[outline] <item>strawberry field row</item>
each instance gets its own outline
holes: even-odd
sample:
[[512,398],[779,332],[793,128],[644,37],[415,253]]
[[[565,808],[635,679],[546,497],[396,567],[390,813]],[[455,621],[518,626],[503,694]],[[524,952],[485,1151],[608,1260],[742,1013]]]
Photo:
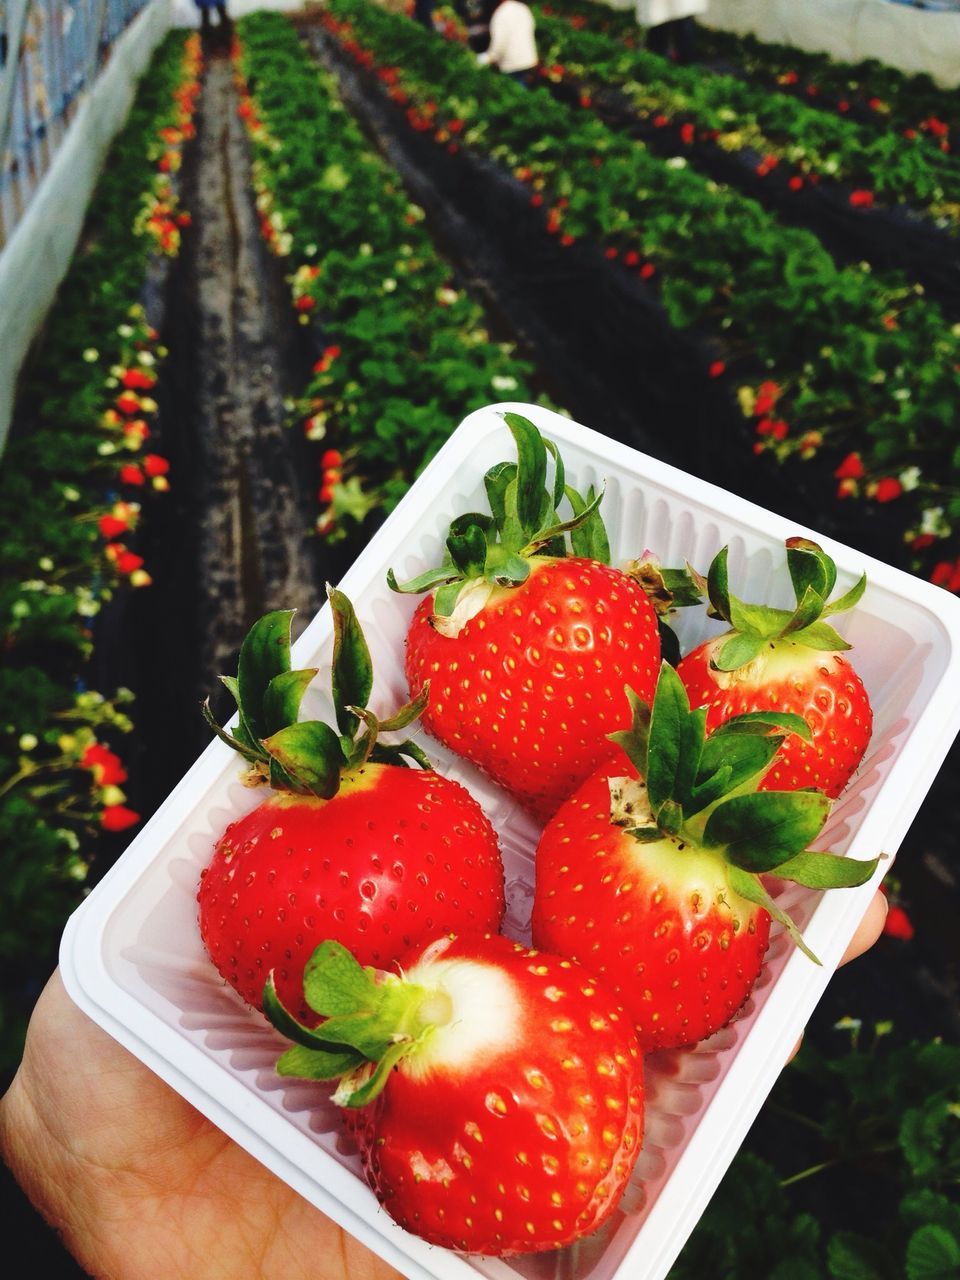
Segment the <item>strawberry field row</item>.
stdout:
[[[627,48],[613,36],[573,27],[567,21],[541,16],[537,29],[546,71],[558,66],[593,92],[602,87],[616,86],[642,117],[658,127],[679,126],[683,143],[689,145],[695,137],[708,139],[724,152],[755,154],[751,166],[768,173],[778,167],[796,192],[825,181],[854,187],[848,197],[853,208],[869,208],[874,202],[905,203],[924,214],[932,226],[960,227],[960,167],[949,156],[892,132],[881,133],[856,121],[819,112],[802,102],[724,74],[704,75],[699,66],[683,66],[638,48]],[[939,252],[951,252],[945,243]]]
[[151,260],[176,255],[188,215],[180,208],[172,177],[179,166],[183,143],[192,136],[200,53],[198,39],[178,34],[161,45],[97,188],[82,242],[22,381],[0,479],[0,527],[7,571],[0,595],[0,621],[5,658],[0,685],[5,714],[0,737],[0,839],[4,852],[3,939],[7,976],[1,1021],[7,1030],[0,1052],[6,1066],[17,1060],[29,993],[24,988],[54,946],[65,915],[79,900],[100,844],[140,820],[126,802],[127,771],[113,747],[131,727],[128,690],[111,691],[116,674],[100,658],[104,615],[118,608],[125,588],[151,584],[137,532],[167,488],[168,461],[155,450],[157,368],[165,353],[138,300]]
[[[711,64],[720,64],[774,93],[797,97],[812,107],[871,125],[876,131],[892,130],[943,155],[952,153],[951,136],[956,137],[960,124],[955,92],[938,86],[929,75],[906,73],[870,58],[855,65],[826,55],[701,25],[698,34],[701,76],[710,74]],[[643,38],[632,11],[617,11],[591,0],[549,0],[541,10],[547,16],[557,14],[570,18],[578,28],[604,32],[629,47],[639,47]]]
[[835,468],[839,495],[886,507],[902,531],[905,563],[940,576],[952,550],[952,522],[960,513],[953,407],[960,364],[960,331],[950,329],[941,311],[910,286],[874,276],[867,266],[839,268],[812,233],[785,227],[751,201],[694,173],[682,155],[665,161],[587,116],[570,112],[542,92],[529,92],[476,66],[469,52],[437,40],[408,22],[357,0],[333,0],[331,22],[355,61],[372,69],[416,129],[440,138],[454,125],[462,146],[489,155],[528,182],[533,204],[543,209],[547,230],[568,246],[583,238],[605,245],[605,253],[658,288],[674,328],[711,333],[718,353],[709,372],[724,380],[757,431],[755,449]]
[[[473,409],[501,398],[530,399],[530,365],[489,334],[482,309],[453,279],[450,264],[439,255],[424,222],[424,211],[407,197],[396,174],[376,155],[338,99],[334,76],[315,66],[283,18],[260,13],[243,22],[239,66],[245,118],[254,153],[254,181],[263,234],[275,252],[296,265],[290,276],[294,305],[305,322],[315,322],[328,340],[296,409],[307,437],[322,443],[317,531],[333,539],[357,528],[372,509],[392,506],[460,418]],[[456,146],[454,130],[446,145]]]

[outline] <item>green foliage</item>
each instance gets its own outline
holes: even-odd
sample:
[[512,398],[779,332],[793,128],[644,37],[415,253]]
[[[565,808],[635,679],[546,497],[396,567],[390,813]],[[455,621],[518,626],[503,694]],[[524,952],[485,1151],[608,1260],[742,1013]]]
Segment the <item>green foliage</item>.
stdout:
[[[713,1274],[731,1280],[759,1276],[795,1280],[949,1280],[960,1275],[960,1208],[955,1195],[960,1172],[960,1047],[939,1042],[893,1044],[890,1024],[878,1024],[869,1046],[860,1045],[860,1024],[854,1019],[837,1025],[853,1030],[848,1050],[835,1055],[805,1044],[770,1096],[767,1106],[780,1115],[782,1135],[776,1165],[754,1152],[752,1138],[734,1162],[671,1273],[670,1280],[692,1280]],[[871,1232],[843,1229],[826,1232],[804,1204],[804,1195],[833,1170],[848,1180],[871,1179]],[[789,1166],[796,1139],[807,1141],[813,1132],[819,1149],[814,1165],[800,1172]]]
[[855,450],[859,471],[843,490],[844,497],[894,503],[888,510],[904,535],[903,567],[949,580],[959,541],[951,522],[960,511],[960,478],[951,460],[957,448],[956,371],[960,364],[960,329],[899,272],[874,272],[868,264],[837,265],[812,231],[786,226],[756,202],[699,174],[683,154],[662,160],[624,134],[605,127],[592,112],[574,112],[545,91],[528,91],[477,66],[470,53],[365,0],[331,0],[330,11],[352,53],[403,94],[408,118],[439,132],[455,117],[462,145],[492,157],[524,180],[545,212],[547,233],[602,243],[628,266],[639,265],[659,293],[673,326],[710,336],[746,417],[755,419],[759,447],[781,460],[825,455],[828,476]]
[[335,444],[345,455],[345,475],[334,497],[335,524],[325,530],[329,536],[342,536],[362,522],[373,507],[391,508],[465,413],[499,399],[533,399],[529,364],[489,335],[482,306],[452,282],[450,265],[439,255],[425,226],[423,211],[409,201],[395,173],[375,153],[339,100],[335,77],[317,68],[282,15],[257,13],[239,23],[243,72],[253,88],[259,126],[253,128],[255,179],[261,205],[281,221],[281,252],[304,265],[293,278],[295,296],[311,295],[317,301],[317,322],[336,345],[337,357],[322,363],[297,406],[304,419],[322,412],[326,444]]
[[161,46],[112,151],[93,197],[80,246],[21,379],[11,438],[0,465],[0,540],[4,553],[4,577],[0,585],[0,637],[5,653],[0,678],[0,869],[4,890],[0,903],[0,959],[5,977],[0,998],[0,1071],[7,1074],[18,1061],[37,974],[53,966],[64,921],[82,899],[85,881],[102,839],[101,814],[111,805],[120,821],[128,818],[117,783],[127,776],[105,741],[116,742],[132,728],[123,708],[127,691],[107,695],[85,687],[95,619],[118,579],[105,557],[96,514],[115,500],[116,462],[101,420],[117,391],[108,374],[130,344],[125,336],[145,327],[137,300],[151,244],[133,230],[145,190],[153,189],[157,158],[156,131],[176,118],[173,90],[183,76],[184,35],[173,32]]

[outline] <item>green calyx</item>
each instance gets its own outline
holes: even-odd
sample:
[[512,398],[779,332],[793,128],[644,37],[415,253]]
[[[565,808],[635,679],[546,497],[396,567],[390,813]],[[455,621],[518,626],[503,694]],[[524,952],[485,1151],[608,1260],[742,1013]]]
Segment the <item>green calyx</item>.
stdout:
[[820,791],[760,791],[756,790],[786,735],[793,732],[809,742],[812,736],[805,719],[792,713],[756,712],[733,717],[706,736],[706,708],[691,709],[684,685],[670,664],[663,661],[652,707],[627,691],[632,710],[632,728],[609,735],[627,754],[642,780],[611,778],[611,820],[641,843],[671,837],[681,843],[710,851],[725,862],[729,884],[739,895],[763,907],[786,927],[799,946],[815,961],[793,921],[775,904],[759,878],[768,873],[816,889],[857,886],[870,879],[880,860],[861,861],[807,848],[822,829],[832,805]]
[[715,669],[732,672],[753,660],[770,641],[786,639],[818,651],[842,651],[851,647],[825,619],[830,616],[850,609],[862,598],[866,585],[866,574],[841,597],[829,604],[829,597],[836,584],[837,574],[835,563],[816,543],[801,537],[786,539],[787,564],[797,603],[792,611],[741,602],[729,589],[727,566],[727,548],[723,548],[713,560],[706,579],[695,575],[710,604],[707,615],[727,621],[733,630],[717,647],[711,662]]
[[382,744],[378,735],[404,729],[418,717],[426,704],[428,687],[387,720],[380,720],[367,706],[374,680],[369,650],[350,600],[341,592],[330,587],[328,596],[334,619],[334,647],[331,680],[338,729],[319,720],[298,720],[302,698],[318,669],[291,670],[291,627],[294,610],[274,611],[255,622],[241,645],[237,675],[220,677],[239,708],[239,721],[233,733],[220,727],[213,715],[207,698],[202,713],[215,734],[249,762],[248,783],[269,783],[271,788],[329,799],[338,792],[342,772],[368,761],[405,765],[411,761],[426,769],[432,766],[420,748],[409,739],[397,744]]
[[[545,439],[527,418],[509,411],[503,415],[517,446],[517,462],[501,462],[487,472],[484,479],[490,514],[474,512],[461,515],[450,524],[442,564],[400,585],[391,569],[387,576],[391,590],[413,594],[435,591],[434,616],[449,619],[458,612],[476,613],[495,588],[519,587],[529,576],[533,556],[560,557],[570,554],[609,563],[610,553],[606,531],[598,509],[603,495],[590,489],[584,495],[566,483],[563,461],[555,444]],[[563,519],[557,512],[565,499],[573,514]],[[553,461],[553,483],[548,483],[549,461]]]
[[276,1069],[280,1075],[319,1080],[340,1080],[332,1099],[340,1105],[355,1108],[369,1103],[383,1088],[394,1066],[424,1042],[434,1029],[449,1022],[454,1010],[449,996],[440,989],[432,990],[393,974],[362,967],[345,947],[330,939],[318,945],[304,969],[304,994],[307,1005],[325,1020],[314,1030],[300,1023],[280,1002],[271,971],[264,990],[263,1009],[270,1022],[294,1045],[279,1058]]

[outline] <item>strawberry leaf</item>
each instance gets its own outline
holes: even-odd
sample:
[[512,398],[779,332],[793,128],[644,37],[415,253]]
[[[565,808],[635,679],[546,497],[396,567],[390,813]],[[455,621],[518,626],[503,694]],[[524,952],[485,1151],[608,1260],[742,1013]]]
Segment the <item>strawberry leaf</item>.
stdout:
[[766,642],[762,636],[752,632],[748,634],[735,633],[722,642],[715,651],[711,660],[711,666],[721,671],[734,671],[747,664],[758,656]]
[[848,642],[844,640],[834,628],[824,621],[820,620],[794,634],[793,639],[812,649],[819,651],[829,652],[847,650],[852,647]]
[[787,562],[797,601],[799,602],[807,590],[811,589],[824,601],[828,598],[836,582],[836,567],[833,561],[816,543],[800,537],[786,539]]
[[267,736],[297,721],[303,695],[317,673],[317,668],[282,672],[271,680],[264,694],[263,705],[264,729]]
[[617,731],[608,735],[608,739],[621,747],[641,776],[646,778],[649,743],[649,734],[651,711],[649,704],[639,698],[631,688],[627,687],[625,691],[632,710],[632,723],[630,729]]
[[401,1059],[411,1052],[416,1046],[416,1041],[406,1040],[392,1044],[379,1059],[372,1071],[357,1072],[353,1079],[348,1078],[343,1081],[333,1096],[333,1101],[339,1105],[354,1108],[358,1108],[367,1105],[383,1090],[391,1073]]
[[397,593],[416,594],[422,594],[444,584],[456,582],[459,587],[459,577],[458,572],[452,564],[445,563],[444,566],[428,570],[403,584],[399,583],[392,569],[387,571],[387,583],[389,588]]
[[258,758],[262,757],[262,753],[259,748],[257,740],[248,724],[242,707],[238,681],[235,677],[220,675],[220,681],[228,690],[236,703],[239,713],[239,721],[235,737],[242,742],[256,754]]
[[765,773],[783,740],[780,735],[730,734],[718,737],[716,731],[704,743],[698,774],[688,803],[688,815],[700,812],[719,799],[753,779],[759,779]]
[[[674,796],[678,773],[682,766],[682,755],[688,741],[689,701],[682,682],[674,669],[663,662],[659,675],[651,714],[645,778],[653,811],[657,813],[663,804]],[[699,761],[699,746],[695,753]]]
[[732,889],[742,897],[766,909],[772,918],[778,921],[786,930],[797,946],[815,963],[820,965],[821,961],[806,944],[798,927],[789,915],[778,906],[756,876],[735,866],[729,866],[727,870],[728,881]]
[[291,625],[295,610],[281,610],[266,614],[250,628],[241,646],[238,664],[237,686],[239,701],[247,728],[255,740],[265,737],[265,720],[263,704],[267,688],[274,677],[290,669],[290,645]]
[[329,938],[316,947],[304,968],[304,992],[307,1003],[315,1012],[327,1017],[355,1012],[370,1007],[376,996],[377,987],[371,972],[363,967],[345,946]]
[[251,763],[256,763],[264,759],[264,754],[261,750],[250,747],[247,742],[225,731],[217,722],[210,707],[209,698],[202,705],[201,711],[204,718],[217,737]]
[[360,1053],[349,1048],[317,1049],[296,1045],[282,1053],[276,1064],[275,1069],[278,1075],[323,1081],[337,1079],[353,1071],[366,1060]]
[[741,713],[725,721],[712,732],[711,739],[722,738],[729,735],[743,735],[768,734],[770,729],[794,733],[807,742],[812,742],[812,732],[806,719],[798,714],[789,712],[763,711]]
[[532,533],[541,528],[550,510],[550,499],[545,490],[547,471],[547,451],[544,441],[536,427],[526,418],[516,413],[509,412],[504,415],[504,420],[514,438],[517,449],[518,459],[516,502],[517,517],[526,541]]
[[338,726],[343,734],[352,738],[358,726],[358,718],[348,707],[366,707],[372,690],[373,677],[370,653],[352,604],[342,592],[328,587],[328,596],[334,619],[334,642],[332,668],[332,693]]
[[484,485],[493,519],[498,530],[502,530],[506,519],[506,493],[511,483],[516,479],[517,466],[514,462],[504,461],[489,469],[484,478]]
[[880,862],[880,857],[863,861],[825,852],[806,850],[779,864],[776,869],[776,875],[811,888],[824,889],[859,886],[871,878]]
[[709,815],[701,840],[705,847],[723,848],[726,860],[744,870],[757,873],[773,870],[809,844],[821,830],[830,808],[830,800],[821,793],[812,791],[779,792],[769,791],[735,796],[721,804]]
[[824,616],[846,611],[855,606],[863,596],[867,583],[866,574],[863,574],[856,584],[847,592],[832,604],[828,604],[824,610]]
[[340,772],[346,761],[339,737],[331,727],[320,721],[304,721],[293,724],[263,740],[263,746],[293,782],[295,791],[328,799],[335,795],[339,787]]
[[807,587],[799,601],[796,610],[780,632],[779,636],[784,637],[797,632],[817,621],[822,616],[825,600],[811,587]]

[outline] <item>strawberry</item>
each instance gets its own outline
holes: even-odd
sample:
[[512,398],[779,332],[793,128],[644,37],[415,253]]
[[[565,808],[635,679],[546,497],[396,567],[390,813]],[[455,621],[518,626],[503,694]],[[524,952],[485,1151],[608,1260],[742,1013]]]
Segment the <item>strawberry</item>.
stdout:
[[879,861],[861,862],[805,847],[820,833],[831,803],[818,791],[758,791],[758,785],[788,732],[811,736],[802,719],[790,712],[759,712],[732,718],[706,737],[704,708],[692,711],[677,672],[664,661],[652,707],[628,692],[634,718],[630,730],[613,735],[626,754],[623,766],[598,770],[560,809],[544,829],[536,853],[536,877],[532,924],[534,945],[577,959],[611,987],[633,1017],[643,1053],[693,1043],[724,1026],[745,1002],[761,970],[772,917],[781,922],[804,951],[812,956],[793,922],[775,903],[759,878],[764,872],[814,888],[859,885],[871,876]]
[[786,740],[761,786],[775,789],[817,788],[832,799],[840,795],[864,755],[872,730],[872,710],[864,684],[842,652],[851,647],[824,619],[855,606],[866,586],[865,575],[835,603],[827,603],[838,577],[834,561],[816,544],[804,538],[789,538],[786,543],[788,565],[797,603],[792,611],[742,603],[728,589],[726,548],[716,555],[704,586],[711,604],[710,616],[724,619],[731,629],[704,643],[683,658],[677,668],[693,704],[707,707],[707,729],[712,729],[731,716],[755,710],[787,710],[802,716],[813,730],[810,743],[795,735]]
[[364,968],[337,943],[322,943],[305,970],[306,1003],[326,1019],[314,1032],[292,1019],[268,984],[264,1007],[277,1028],[295,1042],[276,1064],[281,1075],[340,1080],[332,1099],[346,1109],[347,1126],[359,1145],[365,1175],[379,1201],[399,1224],[431,1243],[465,1252],[504,1255],[559,1248],[597,1229],[615,1208],[640,1151],[643,1123],[642,1061],[626,1016],[614,998],[575,964],[496,935],[473,939],[442,937],[403,960],[402,976]]
[[476,801],[457,782],[438,776],[415,743],[384,744],[379,733],[405,728],[417,716],[423,701],[410,704],[382,722],[366,706],[372,684],[369,652],[350,603],[340,592],[330,591],[335,633],[332,684],[338,730],[320,721],[297,721],[301,699],[316,670],[290,671],[289,651],[292,610],[268,614],[253,626],[240,651],[238,678],[223,678],[240,707],[239,726],[229,735],[204,711],[215,732],[249,762],[248,784],[270,784],[271,792],[253,811],[233,822],[220,837],[198,885],[199,925],[204,945],[221,975],[251,1006],[260,1007],[266,975],[273,968],[282,998],[294,1005],[302,996],[303,967],[319,941],[332,937],[350,946],[365,963],[387,966],[416,943],[448,930],[481,933],[499,928],[504,906],[503,869],[496,835]]
[[[407,635],[405,668],[411,694],[418,697],[429,679],[432,691],[422,722],[435,738],[477,765],[543,821],[611,750],[606,735],[627,723],[621,692],[625,682],[652,698],[660,658],[659,621],[644,591],[630,576],[610,566],[606,534],[597,510],[602,495],[583,495],[566,485],[562,458],[528,420],[510,411],[503,416],[516,441],[519,462],[497,464],[484,478],[492,515],[470,513],[452,523],[443,564],[400,587],[392,573],[387,578],[394,591],[434,591],[417,607]],[[575,514],[562,521],[556,512],[565,496]],[[549,451],[556,465],[552,487],[546,487]]]

